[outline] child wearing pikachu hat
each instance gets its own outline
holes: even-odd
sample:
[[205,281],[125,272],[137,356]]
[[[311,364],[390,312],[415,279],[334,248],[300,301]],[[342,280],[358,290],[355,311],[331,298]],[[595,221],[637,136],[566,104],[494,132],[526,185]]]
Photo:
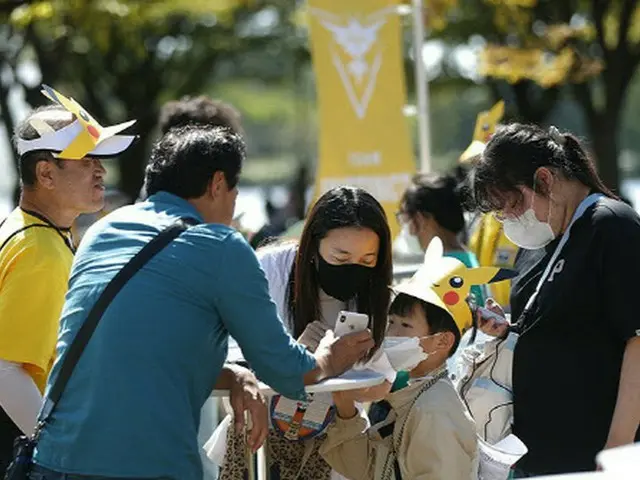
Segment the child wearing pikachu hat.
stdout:
[[[501,284],[518,274],[514,270],[492,266],[469,268],[457,259],[444,256],[442,242],[436,237],[428,246],[423,267],[416,274],[411,282],[421,285],[430,285],[444,306],[451,314],[462,336],[461,346],[449,362],[453,382],[468,412],[474,420],[479,443],[485,454],[495,445],[511,436],[510,444],[501,446],[502,451],[509,451],[513,462],[523,454],[521,442],[511,435],[512,413],[512,387],[511,376],[513,352],[518,335],[505,328],[502,335],[483,342],[475,342],[476,324],[472,307],[467,301],[472,286],[487,284]],[[491,320],[494,326],[501,328],[507,323]],[[480,472],[487,463],[481,462]],[[397,380],[393,388],[399,388]],[[505,317],[504,311],[499,316]]]
[[[352,392],[337,392],[333,394],[338,417],[328,431],[320,452],[333,469],[349,478],[403,479],[420,478],[438,478],[454,480],[467,480],[476,478],[478,463],[476,432],[475,426],[448,377],[447,361],[457,348],[468,320],[464,317],[456,318],[446,303],[454,300],[452,293],[443,300],[427,273],[430,265],[426,263],[409,281],[394,287],[395,297],[390,307],[389,327],[383,348],[392,366],[399,372],[408,372],[408,381],[406,386],[391,393],[373,407],[378,413],[371,412],[370,419],[356,408]],[[461,295],[468,294],[469,287],[464,287]],[[430,246],[428,253],[437,254]]]
[[[451,358],[447,361],[449,369],[453,374],[456,370],[458,344],[467,345],[472,337],[473,316],[468,301],[471,297],[472,289],[478,286],[497,283],[512,278],[517,273],[512,270],[498,267],[469,267],[457,258],[445,255],[443,242],[436,236],[430,243],[425,253],[424,262],[408,283],[395,287],[396,292],[408,288],[409,285],[428,286],[433,290],[443,308],[450,312],[460,338],[451,353]],[[409,373],[401,368],[398,372],[392,391],[402,388],[408,383]],[[393,302],[390,310],[393,314]]]
[[[478,452],[481,445],[484,452],[494,442],[479,433],[480,429],[465,401],[458,394],[448,375],[447,363],[456,352],[465,333],[471,333],[473,316],[468,300],[472,286],[498,282],[512,278],[516,272],[496,267],[467,268],[459,259],[444,256],[442,241],[436,236],[428,246],[423,264],[410,280],[393,288],[395,297],[390,307],[389,327],[383,346],[384,353],[400,378],[404,373],[405,383],[394,384],[394,389],[383,400],[372,405],[368,416],[356,410],[353,392],[334,392],[337,417],[327,433],[327,438],[320,450],[321,454],[334,470],[349,478],[404,479],[414,478],[475,479],[483,475]],[[479,420],[484,425],[484,415]]]

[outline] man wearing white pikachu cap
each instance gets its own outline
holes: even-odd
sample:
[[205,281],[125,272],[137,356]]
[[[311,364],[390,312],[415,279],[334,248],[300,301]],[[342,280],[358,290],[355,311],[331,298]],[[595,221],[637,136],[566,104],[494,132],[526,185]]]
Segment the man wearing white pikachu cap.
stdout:
[[36,109],[15,129],[14,141],[19,156],[19,171],[22,192],[19,205],[0,225],[0,474],[4,472],[11,459],[14,439],[23,432],[29,434],[33,431],[47,377],[54,359],[59,320],[73,258],[74,250],[70,227],[79,214],[98,212],[104,205],[104,170],[100,159],[114,157],[126,150],[134,142],[135,136],[117,134],[132,125],[133,121],[110,127],[103,127],[72,99],[66,98],[45,84],[41,92],[54,104]]

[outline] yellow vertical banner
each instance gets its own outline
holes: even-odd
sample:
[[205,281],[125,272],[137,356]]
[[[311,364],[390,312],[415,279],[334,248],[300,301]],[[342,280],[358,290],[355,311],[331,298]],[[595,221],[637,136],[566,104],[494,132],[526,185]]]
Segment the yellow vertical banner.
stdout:
[[320,116],[319,157],[316,179],[316,194],[320,195],[334,186],[349,185],[361,187],[376,197],[384,206],[394,236],[400,229],[393,216],[401,196],[416,169],[409,126],[403,114],[406,98],[402,42],[402,27],[397,10],[398,0],[308,0],[308,18]]

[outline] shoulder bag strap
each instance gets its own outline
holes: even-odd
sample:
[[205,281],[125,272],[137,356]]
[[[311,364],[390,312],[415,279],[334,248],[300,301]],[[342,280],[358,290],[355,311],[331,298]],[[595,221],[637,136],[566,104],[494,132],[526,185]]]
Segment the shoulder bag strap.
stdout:
[[191,225],[198,224],[196,220],[189,218],[182,218],[165,229],[142,248],[114,277],[107,285],[88,315],[72,342],[64,358],[58,375],[45,400],[36,432],[37,434],[51,414],[60,398],[83,351],[90,339],[98,324],[100,319],[114,298],[127,282],[150,260]]

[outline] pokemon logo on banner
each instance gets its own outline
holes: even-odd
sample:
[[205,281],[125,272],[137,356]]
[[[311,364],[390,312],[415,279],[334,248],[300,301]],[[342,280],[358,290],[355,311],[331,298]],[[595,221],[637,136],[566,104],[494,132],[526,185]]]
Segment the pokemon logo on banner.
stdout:
[[320,118],[319,161],[317,173],[316,192],[318,196],[335,186],[350,185],[361,187],[376,197],[384,207],[394,234],[400,229],[392,219],[403,191],[410,182],[415,166],[410,129],[403,113],[406,99],[400,19],[397,12],[398,0],[308,0],[308,13],[313,61],[316,78]]

